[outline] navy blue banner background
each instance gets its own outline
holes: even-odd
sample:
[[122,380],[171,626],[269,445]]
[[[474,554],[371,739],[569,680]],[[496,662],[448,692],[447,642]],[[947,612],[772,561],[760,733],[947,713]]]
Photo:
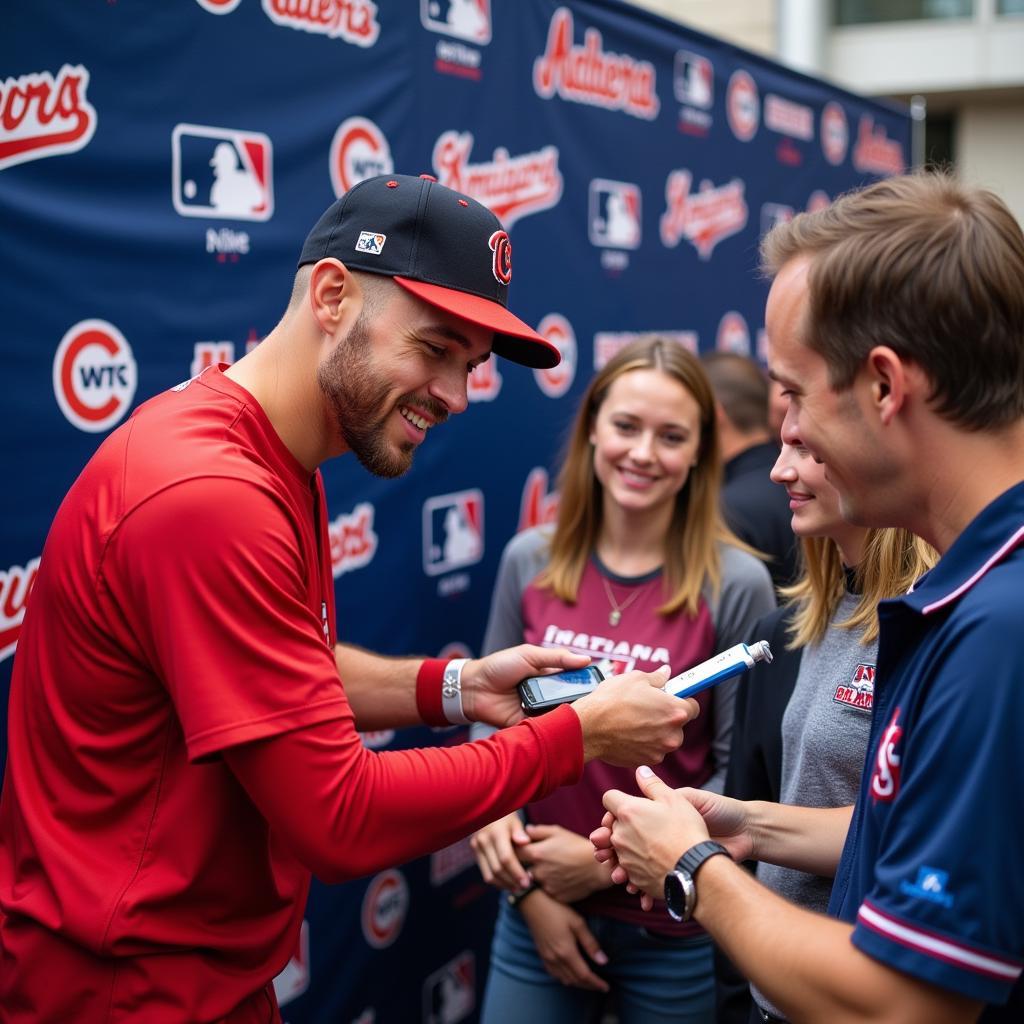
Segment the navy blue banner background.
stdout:
[[[757,242],[767,227],[861,182],[900,170],[909,158],[910,125],[906,112],[866,100],[612,0],[184,0],[159,4],[138,0],[6,4],[0,41],[0,283],[6,427],[0,458],[4,518],[0,536],[0,707],[5,707],[13,651],[50,521],[64,493],[104,436],[140,402],[216,361],[231,362],[271,329],[284,309],[303,236],[327,204],[358,179],[377,172],[429,173],[492,206],[509,227],[514,249],[511,307],[564,349],[563,366],[545,375],[495,360],[471,379],[471,409],[429,437],[409,475],[397,481],[375,480],[349,458],[326,465],[340,637],[386,653],[478,653],[499,551],[514,531],[553,515],[552,473],[577,399],[594,368],[637,333],[668,333],[695,349],[727,348],[762,356],[765,283],[756,276]],[[313,888],[302,946],[277,982],[284,1015],[291,1022],[453,1022],[476,1019],[494,903],[463,844],[351,886]],[[466,732],[419,729],[365,736],[377,748],[458,742]]]

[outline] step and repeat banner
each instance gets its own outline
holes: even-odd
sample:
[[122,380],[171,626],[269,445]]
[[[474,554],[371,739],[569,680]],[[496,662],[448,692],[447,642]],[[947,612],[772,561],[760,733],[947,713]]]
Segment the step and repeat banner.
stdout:
[[[471,408],[429,437],[408,476],[396,481],[376,480],[347,458],[325,466],[340,637],[385,653],[474,654],[480,647],[498,555],[515,530],[552,518],[557,500],[552,481],[574,406],[593,370],[637,335],[657,331],[694,350],[723,349],[763,356],[765,283],[756,273],[758,240],[766,229],[859,183],[902,170],[910,157],[907,113],[858,97],[613,0],[41,0],[6,6],[0,38],[0,323],[7,421],[0,453],[0,707],[5,708],[11,663],[50,520],[68,487],[103,438],[139,403],[216,362],[229,363],[259,343],[284,310],[303,237],[325,207],[355,182],[376,173],[426,173],[490,206],[509,228],[515,253],[510,305],[563,352],[560,367],[537,372],[492,359],[470,377]],[[299,948],[276,983],[285,1018],[292,1022],[456,1022],[476,1019],[495,904],[464,843],[341,888],[314,887]],[[374,749],[462,742],[465,729],[365,734]]]

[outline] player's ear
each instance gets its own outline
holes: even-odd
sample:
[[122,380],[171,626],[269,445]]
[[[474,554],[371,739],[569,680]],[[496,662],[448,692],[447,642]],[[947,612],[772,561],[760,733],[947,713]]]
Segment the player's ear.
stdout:
[[340,329],[347,331],[358,315],[363,299],[362,290],[357,278],[342,262],[334,258],[326,258],[317,262],[313,267],[310,277],[308,297],[310,311],[323,331],[330,336],[336,335]]

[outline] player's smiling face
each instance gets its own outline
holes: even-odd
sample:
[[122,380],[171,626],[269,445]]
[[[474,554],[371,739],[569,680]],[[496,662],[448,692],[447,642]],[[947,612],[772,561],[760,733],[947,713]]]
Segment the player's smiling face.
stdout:
[[345,447],[353,452],[366,469],[378,476],[395,477],[407,471],[428,430],[467,407],[467,375],[490,355],[492,332],[457,318],[414,297],[388,280],[377,284],[384,297],[364,307],[346,337],[338,343],[318,371],[319,386],[329,400]]

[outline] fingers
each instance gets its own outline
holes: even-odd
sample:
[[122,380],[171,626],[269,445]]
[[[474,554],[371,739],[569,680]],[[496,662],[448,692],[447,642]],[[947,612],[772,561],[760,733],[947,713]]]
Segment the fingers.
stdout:
[[[578,945],[591,961],[600,965],[607,965],[608,959],[601,949],[596,938],[583,920],[579,919],[572,927]],[[609,984],[590,969],[583,958],[578,957],[577,974],[578,979],[575,983],[582,987],[589,988],[604,992],[609,990]]]
[[621,817],[620,812],[630,800],[637,799],[621,791],[613,789],[605,792],[602,798],[602,803],[606,810],[614,817]]
[[600,827],[591,832],[589,837],[597,852],[607,851],[611,849],[611,822],[606,819],[610,819],[612,815],[606,813]]
[[647,674],[649,684],[655,688],[663,689],[666,682],[670,676],[671,672],[670,666],[664,664],[652,672]]
[[471,845],[484,880],[489,884],[510,890],[526,888],[530,883],[530,876],[519,861],[510,841],[510,834],[523,829],[517,815],[510,815],[478,831],[471,839]]
[[650,799],[664,799],[673,792],[653,771],[650,767],[643,765],[636,769],[636,779],[641,792]]

